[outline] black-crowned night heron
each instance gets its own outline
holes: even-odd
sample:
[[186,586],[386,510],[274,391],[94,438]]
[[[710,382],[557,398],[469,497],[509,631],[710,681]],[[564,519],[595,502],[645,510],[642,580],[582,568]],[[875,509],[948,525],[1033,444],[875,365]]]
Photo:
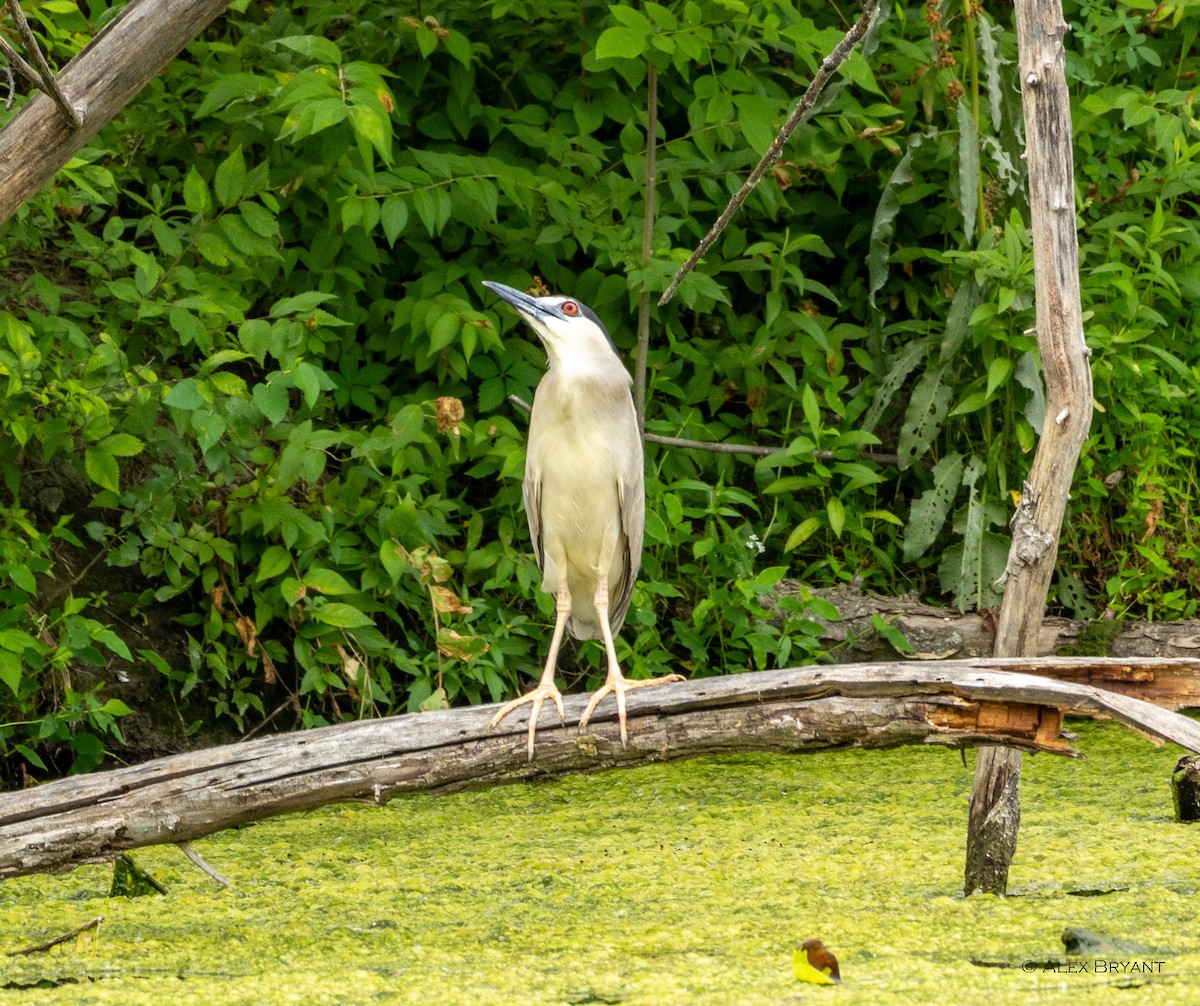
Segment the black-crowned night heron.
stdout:
[[645,498],[642,442],[630,390],[631,380],[604,325],[588,307],[568,296],[535,297],[497,282],[483,283],[513,306],[539,337],[548,355],[548,371],[538,385],[530,417],[523,495],[530,534],[543,579],[543,589],[555,597],[556,620],[544,670],[535,690],[503,706],[489,724],[489,729],[522,704],[531,703],[527,750],[532,761],[537,720],[545,700],[552,700],[564,719],[561,694],[554,681],[564,627],[577,639],[601,638],[607,653],[607,681],[588,703],[579,725],[585,727],[601,699],[611,691],[615,696],[622,744],[627,743],[626,692],[633,688],[681,680],[679,675],[643,680],[627,680],[620,670],[613,639],[623,624],[640,564],[643,539]]

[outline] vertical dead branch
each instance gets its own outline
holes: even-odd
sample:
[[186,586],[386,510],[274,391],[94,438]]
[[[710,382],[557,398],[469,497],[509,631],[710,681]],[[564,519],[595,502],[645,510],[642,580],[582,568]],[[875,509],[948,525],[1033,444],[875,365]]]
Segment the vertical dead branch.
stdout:
[[[1069,97],[1065,78],[1063,37],[1068,30],[1059,0],[1016,0],[1016,14],[1034,254],[1038,343],[1046,386],[1047,413],[1034,461],[1011,525],[1012,543],[1004,575],[1005,591],[996,634],[995,656],[1024,656],[1035,652],[1071,481],[1092,415],[1092,383],[1081,319]],[[1019,788],[1021,753],[1011,748],[980,748],[971,800],[964,890],[1004,893],[1020,820]]]
[[643,288],[640,295],[634,380],[634,400],[639,430],[644,430],[650,315],[650,294],[647,288],[645,271],[653,254],[653,233],[656,208],[657,85],[657,69],[651,61],[648,65],[647,86],[647,120],[643,238],[642,249]]

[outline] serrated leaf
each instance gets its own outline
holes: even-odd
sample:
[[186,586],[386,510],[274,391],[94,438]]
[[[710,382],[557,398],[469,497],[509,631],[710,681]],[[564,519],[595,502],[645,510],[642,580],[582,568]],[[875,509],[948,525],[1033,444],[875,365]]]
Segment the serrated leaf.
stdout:
[[207,217],[212,210],[212,201],[207,184],[193,165],[185,177],[183,191],[185,205],[189,212],[201,218]]
[[222,206],[227,207],[232,205],[245,195],[247,191],[248,179],[241,147],[239,146],[217,167],[214,178],[214,191]]
[[97,445],[92,445],[85,450],[84,465],[87,476],[95,483],[103,488],[108,489],[114,492],[119,492],[119,471],[116,459],[111,452]]
[[192,378],[185,378],[179,382],[167,392],[163,399],[165,404],[171,407],[187,410],[195,410],[205,406],[206,401],[198,381]]
[[276,318],[280,318],[298,315],[307,315],[325,302],[336,298],[336,294],[311,291],[284,298],[275,302],[268,310],[268,316]]
[[290,404],[288,391],[279,381],[255,385],[252,394],[252,398],[269,423],[276,424],[281,423],[287,413]]
[[143,451],[145,446],[143,442],[138,438],[129,434],[117,433],[107,437],[98,445],[118,457],[130,457],[135,456]]

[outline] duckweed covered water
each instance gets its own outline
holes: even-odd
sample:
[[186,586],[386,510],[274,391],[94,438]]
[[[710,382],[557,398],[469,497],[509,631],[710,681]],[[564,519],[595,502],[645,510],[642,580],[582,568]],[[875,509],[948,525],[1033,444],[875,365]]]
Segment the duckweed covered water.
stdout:
[[[1155,748],[1116,725],[1078,725],[1085,760],[1027,757],[1023,779],[1024,824],[1008,897],[961,897],[964,828],[971,775],[956,752],[914,749],[784,757],[724,757],[442,797],[414,796],[381,808],[353,805],[270,821],[192,843],[234,886],[222,890],[172,848],[141,850],[136,861],[170,887],[167,897],[107,898],[112,871],[100,866],[0,885],[0,934],[6,951],[35,944],[104,914],[101,931],[34,957],[0,957],[0,1003],[189,1003],[612,1004],[913,1004],[1200,1003],[1200,828],[1173,823],[1167,780],[1179,751]],[[820,938],[840,959],[843,986],[802,986],[791,974],[791,949],[808,936]],[[1135,948],[1093,957],[1066,964],[1061,937],[1066,927],[1091,929]]]

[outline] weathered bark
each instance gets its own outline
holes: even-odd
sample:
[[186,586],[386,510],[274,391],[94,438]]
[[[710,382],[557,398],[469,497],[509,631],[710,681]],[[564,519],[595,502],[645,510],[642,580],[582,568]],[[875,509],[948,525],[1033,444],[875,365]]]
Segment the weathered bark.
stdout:
[[411,790],[442,792],[731,751],[807,752],[852,747],[884,748],[913,743],[954,747],[999,743],[1064,754],[1076,753],[1058,737],[1065,710],[1112,717],[1146,734],[1200,752],[1200,723],[1135,699],[995,667],[1037,668],[1037,661],[974,660],[929,665],[896,664],[801,668],[698,680],[631,694],[628,707],[630,746],[622,750],[612,708],[606,703],[583,736],[576,730],[587,696],[567,696],[565,727],[548,714],[538,732],[535,761],[527,761],[524,716],[516,714],[491,735],[485,729],[496,707],[475,707],[355,723],[220,747],[0,795],[0,878],[107,860],[137,846],[185,841],[233,825],[337,801],[382,801]]
[[[1000,656],[1035,654],[1071,480],[1092,415],[1092,389],[1088,349],[1084,340],[1079,289],[1070,108],[1065,75],[1063,37],[1067,30],[1059,0],[1016,0],[1019,67],[1026,132],[1038,343],[1046,386],[1047,411],[1034,461],[1011,525],[1012,543],[1005,572],[1005,591],[997,627],[995,653]],[[1017,750],[980,750],[970,805],[964,890],[1004,893],[1007,883],[1008,866],[1015,851],[1020,818],[1019,787],[1021,756]]]
[[46,93],[36,94],[0,132],[0,225],[6,220],[105,125],[191,40],[228,7],[229,0],[132,0],[97,36],[55,76],[60,88],[83,124],[74,129]]

